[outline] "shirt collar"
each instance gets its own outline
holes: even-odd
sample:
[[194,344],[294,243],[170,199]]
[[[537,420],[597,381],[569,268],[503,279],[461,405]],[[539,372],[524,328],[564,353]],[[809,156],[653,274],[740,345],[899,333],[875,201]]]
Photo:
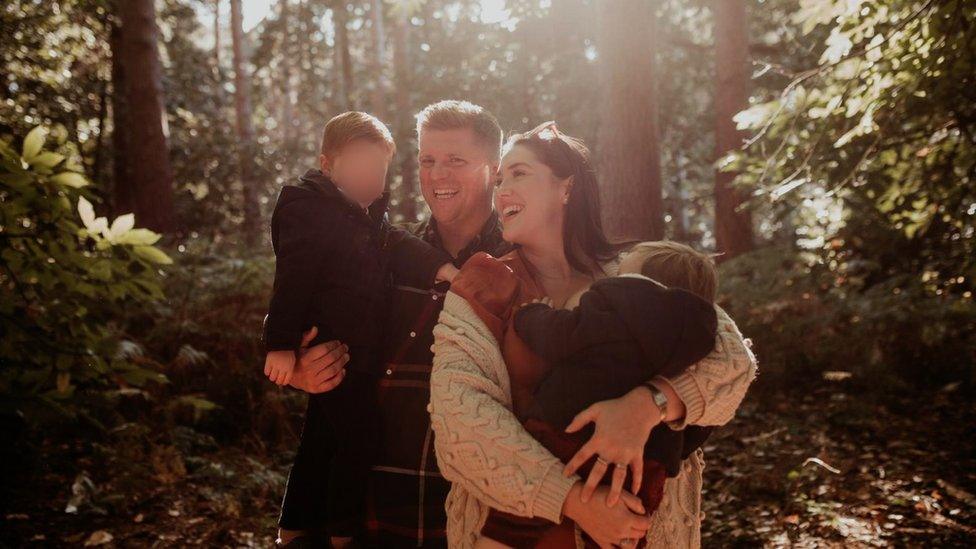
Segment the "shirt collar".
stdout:
[[[492,213],[486,221],[479,232],[459,253],[455,260],[455,265],[460,265],[467,261],[471,256],[480,251],[491,253],[497,253],[499,249],[504,243],[500,221],[496,214]],[[446,251],[437,229],[437,224],[434,218],[430,217],[422,231],[422,239],[439,249]]]

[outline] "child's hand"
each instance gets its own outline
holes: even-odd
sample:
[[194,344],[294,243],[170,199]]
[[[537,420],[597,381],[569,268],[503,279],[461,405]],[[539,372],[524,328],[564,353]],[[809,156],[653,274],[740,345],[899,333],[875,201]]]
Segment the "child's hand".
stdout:
[[524,303],[519,307],[524,307],[533,304],[540,304],[544,305],[548,307],[552,307],[552,300],[547,297],[542,298],[538,298]]
[[459,272],[459,269],[450,263],[444,263],[437,272],[435,278],[436,281],[443,281],[452,282],[453,280]]
[[295,369],[296,357],[294,351],[272,351],[267,354],[264,370],[265,375],[272,381],[279,385],[288,385],[291,381]]

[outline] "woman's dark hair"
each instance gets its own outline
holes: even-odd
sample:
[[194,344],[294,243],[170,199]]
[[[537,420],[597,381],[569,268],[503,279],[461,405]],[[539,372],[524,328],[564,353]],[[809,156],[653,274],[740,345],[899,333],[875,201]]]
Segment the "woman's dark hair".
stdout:
[[554,122],[546,122],[527,132],[510,136],[506,143],[504,151],[509,151],[515,146],[522,146],[531,150],[542,163],[549,167],[558,179],[573,178],[566,206],[563,228],[564,252],[569,264],[578,271],[591,274],[601,270],[600,263],[616,256],[615,250],[606,237],[602,227],[599,191],[596,175],[590,160],[590,152],[582,140],[561,133]]

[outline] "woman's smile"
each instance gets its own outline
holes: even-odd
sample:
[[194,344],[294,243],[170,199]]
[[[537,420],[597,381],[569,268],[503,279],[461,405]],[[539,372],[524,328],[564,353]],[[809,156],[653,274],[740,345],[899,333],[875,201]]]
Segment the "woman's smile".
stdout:
[[514,204],[509,205],[505,206],[502,212],[502,217],[503,221],[512,219],[516,216],[522,211],[523,207],[522,205]]

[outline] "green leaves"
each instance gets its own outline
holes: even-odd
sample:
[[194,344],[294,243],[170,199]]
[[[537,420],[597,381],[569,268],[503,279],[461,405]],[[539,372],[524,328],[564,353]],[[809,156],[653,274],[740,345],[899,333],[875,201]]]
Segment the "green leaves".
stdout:
[[83,175],[73,172],[63,172],[52,177],[51,180],[55,183],[68,187],[75,188],[81,188],[87,186],[88,182]]
[[172,263],[172,259],[159,249],[152,246],[136,246],[132,249],[137,255],[153,263],[166,265]]
[[[973,281],[956,276],[976,269],[976,183],[976,103],[971,100],[976,63],[976,28],[959,24],[960,18],[976,16],[971,3],[960,0],[802,0],[794,20],[808,32],[820,25],[823,53],[816,66],[800,72],[775,100],[751,106],[736,118],[741,128],[755,131],[743,178],[759,187],[758,194],[795,201],[791,216],[805,238],[813,231],[825,232],[820,243],[843,242],[843,246],[824,245],[821,260],[837,272],[873,264],[871,280],[877,283],[893,276],[939,273],[927,286],[935,297],[951,292],[972,299]],[[843,224],[826,227],[817,196],[832,196],[845,210]],[[808,183],[798,188],[792,186],[799,181]]]
[[[0,396],[16,395],[20,402],[42,403],[64,413],[72,413],[74,396],[102,390],[166,380],[136,356],[130,360],[114,356],[120,340],[116,324],[123,311],[135,304],[146,304],[162,298],[157,266],[172,263],[166,254],[153,246],[161,236],[144,228],[136,228],[133,214],[122,215],[111,221],[96,214],[95,206],[82,189],[90,183],[66,161],[63,153],[43,150],[47,131],[35,127],[27,136],[19,153],[0,140],[0,284],[4,292],[0,313]],[[58,166],[64,166],[59,173],[51,175]]]
[[26,162],[30,163],[40,152],[46,139],[47,131],[42,127],[38,126],[31,130],[27,135],[24,140],[22,148],[21,156]]

